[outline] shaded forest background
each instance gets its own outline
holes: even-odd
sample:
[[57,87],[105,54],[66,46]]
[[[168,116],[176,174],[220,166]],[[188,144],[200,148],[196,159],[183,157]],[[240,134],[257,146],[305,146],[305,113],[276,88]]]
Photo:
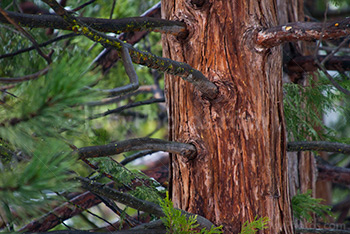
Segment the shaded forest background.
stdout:
[[[126,149],[140,150],[144,148],[132,148],[144,143],[141,138],[154,138],[167,140],[167,115],[164,97],[164,81],[162,72],[144,66],[134,65],[140,85],[138,90],[122,95],[114,89],[130,83],[124,65],[117,55],[93,41],[66,31],[38,28],[25,28],[39,44],[49,41],[48,45],[40,48],[48,58],[39,55],[35,49],[14,55],[15,52],[32,46],[32,42],[12,25],[0,23],[0,30],[0,105],[0,229],[4,231],[29,230],[33,231],[64,230],[69,229],[103,231],[125,229],[156,219],[156,215],[147,215],[122,203],[116,203],[98,193],[86,194],[93,190],[82,177],[104,184],[113,183],[118,190],[143,200],[159,204],[159,199],[164,199],[168,176],[168,154],[154,146],[167,142],[147,142],[154,145],[142,151],[121,152],[113,157],[82,158],[82,154],[91,152],[89,146],[124,145]],[[284,86],[284,100],[288,139],[295,141],[317,141],[350,144],[349,131],[350,106],[347,94],[336,89],[324,73],[318,71],[305,60],[290,60],[298,55],[285,51],[284,69],[286,78]],[[308,222],[321,227],[327,223],[338,224],[349,229],[350,189],[350,158],[345,154],[331,152],[322,158],[315,149],[314,153],[319,169],[323,168],[327,173],[319,172],[319,180],[330,181],[327,186],[313,195],[324,198],[324,203],[330,206],[334,216],[327,216],[327,222],[312,214]],[[145,13],[153,17],[160,17],[158,1],[119,0],[115,1],[60,1],[77,16],[112,19],[139,16]],[[316,55],[326,55],[338,48],[337,56],[341,56],[345,62],[336,62],[333,68],[327,66],[328,72],[343,88],[349,89],[349,43],[344,39],[308,43],[308,47]],[[350,3],[343,1],[324,2],[307,0],[305,4],[306,21],[313,22],[342,19],[350,13]],[[118,34],[120,39],[134,45],[138,49],[162,56],[161,34],[157,32],[128,32]],[[42,1],[25,2],[15,1],[1,1],[0,7],[9,11],[19,11],[36,14],[54,14]],[[47,229],[39,229],[43,222],[40,218],[46,217],[45,223],[50,224]],[[298,73],[308,73],[301,81]],[[345,145],[343,151],[349,153]],[[135,138],[139,140],[125,142]],[[331,169],[334,174],[329,176]]]

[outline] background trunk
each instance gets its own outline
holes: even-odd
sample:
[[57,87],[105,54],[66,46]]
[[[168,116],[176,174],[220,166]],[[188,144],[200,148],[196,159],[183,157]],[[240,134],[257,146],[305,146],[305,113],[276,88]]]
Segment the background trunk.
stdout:
[[184,21],[188,26],[189,34],[187,38],[176,38],[170,35],[163,36],[163,55],[174,60],[186,62],[203,73],[218,86],[220,92],[218,98],[210,102],[202,97],[200,93],[190,84],[177,77],[166,75],[165,87],[169,116],[169,140],[191,143],[197,146],[199,156],[190,162],[174,154],[171,159],[171,184],[172,198],[175,206],[185,210],[203,215],[218,225],[224,224],[226,233],[238,233],[244,221],[252,221],[256,215],[260,217],[270,217],[269,228],[264,233],[292,233],[292,223],[287,178],[287,162],[285,152],[285,135],[283,111],[281,70],[282,66],[281,48],[277,47],[267,50],[254,47],[254,33],[258,28],[274,26],[277,22],[275,1],[238,0],[232,1],[203,1],[198,1],[178,0],[161,2],[163,18]]

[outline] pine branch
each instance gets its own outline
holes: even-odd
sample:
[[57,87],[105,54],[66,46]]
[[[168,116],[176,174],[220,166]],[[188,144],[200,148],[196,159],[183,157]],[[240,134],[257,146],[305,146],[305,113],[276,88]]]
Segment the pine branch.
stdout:
[[288,142],[287,147],[287,151],[291,152],[296,151],[319,151],[332,152],[337,153],[350,154],[350,145],[345,144],[341,143],[330,142],[322,141],[302,141],[300,142]]
[[350,23],[350,18],[346,18],[342,20],[332,21],[325,24],[322,22],[295,22],[266,29],[262,30],[257,34],[256,43],[259,45],[266,47],[274,47],[286,42],[303,41],[311,41],[321,39],[337,39],[349,35],[350,31],[349,25]]
[[[77,20],[85,24],[98,31],[103,32],[111,32],[116,33],[136,31],[152,31],[164,33],[169,33],[177,36],[178,35],[186,34],[186,26],[183,22],[160,19],[149,17],[134,17],[119,19],[89,18],[91,17],[77,17]],[[13,12],[5,11],[8,15],[11,18],[24,27],[37,28],[48,28],[66,30],[72,30],[71,25],[67,22],[57,15],[39,15],[25,14]],[[8,24],[8,20],[3,16],[0,15],[0,22]]]
[[218,91],[218,89],[215,84],[211,82],[199,71],[193,68],[187,64],[156,56],[150,53],[141,51],[136,49],[130,45],[124,43],[120,40],[103,34],[80,22],[78,19],[71,15],[61,6],[55,0],[44,0],[50,7],[68,23],[70,24],[71,30],[78,34],[82,34],[93,41],[97,42],[106,47],[112,47],[120,52],[124,46],[128,49],[133,62],[142,65],[162,71],[166,72],[170,74],[180,76],[185,80],[193,84],[197,89],[201,91],[203,95],[210,99],[216,98]]
[[80,158],[85,158],[102,157],[114,155],[129,151],[140,150],[147,150],[164,151],[180,155],[184,157],[189,159],[193,159],[196,155],[196,149],[194,145],[184,143],[174,142],[157,139],[145,138],[137,138],[135,139],[131,139],[115,143],[105,145],[84,147],[77,150]]

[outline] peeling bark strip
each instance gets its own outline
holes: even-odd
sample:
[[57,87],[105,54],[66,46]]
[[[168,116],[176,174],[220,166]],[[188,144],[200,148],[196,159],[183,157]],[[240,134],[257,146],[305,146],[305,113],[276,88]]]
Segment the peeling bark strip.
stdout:
[[124,46],[128,49],[133,62],[175,75],[182,77],[185,80],[193,84],[203,95],[209,99],[215,99],[217,95],[218,91],[217,87],[211,82],[199,71],[193,68],[186,63],[173,61],[172,60],[156,56],[150,53],[140,51],[116,38],[107,36],[99,32],[80,22],[78,19],[71,15],[61,6],[54,0],[42,0],[46,3],[71,26],[71,30],[78,34],[81,34],[94,41],[106,47],[111,47],[119,51],[119,53]]
[[196,154],[196,149],[194,145],[176,142],[171,142],[163,140],[158,139],[144,138],[137,138],[135,139],[131,139],[115,143],[105,145],[84,147],[77,150],[80,158],[86,159],[84,158],[103,157],[110,156],[118,154],[125,152],[139,150],[147,150],[164,151],[178,154],[184,157],[188,160],[194,158]]
[[[171,21],[165,20],[149,17],[134,17],[119,19],[107,19],[99,18],[81,17],[77,17],[78,20],[92,28],[98,31],[103,32],[111,32],[118,33],[134,31],[152,31],[166,33],[171,33],[175,35],[181,35],[186,33],[186,26],[183,22],[175,21]],[[48,28],[66,30],[71,30],[71,25],[57,15],[41,15],[25,14],[6,11],[9,17],[16,21],[20,25],[23,27],[38,28]],[[4,16],[0,15],[0,22],[5,23],[9,23]]]
[[197,158],[189,162],[180,157],[171,156],[171,185],[172,199],[176,207],[205,216],[217,225],[223,225],[226,233],[239,233],[244,222],[253,220],[255,216],[270,218],[269,228],[260,233],[289,234],[293,232],[290,202],[288,191],[285,129],[283,112],[282,73],[281,47],[276,47],[261,51],[255,50],[253,29],[265,25],[272,26],[277,25],[275,0],[246,0],[224,1],[207,0],[200,8],[187,0],[162,1],[162,18],[183,21],[188,25],[189,34],[187,38],[181,40],[171,35],[163,35],[163,55],[173,60],[185,62],[203,72],[219,89],[218,97],[210,102],[201,98],[187,82],[166,74],[165,91],[169,116],[169,139],[173,141],[187,142],[192,141],[198,152]]
[[302,41],[309,41],[321,39],[334,39],[342,37],[349,35],[350,31],[350,18],[346,18],[339,21],[334,21],[326,23],[320,22],[300,22],[290,23],[265,29],[259,32],[256,39],[256,43],[263,46],[268,47],[272,47],[277,46],[285,42]]

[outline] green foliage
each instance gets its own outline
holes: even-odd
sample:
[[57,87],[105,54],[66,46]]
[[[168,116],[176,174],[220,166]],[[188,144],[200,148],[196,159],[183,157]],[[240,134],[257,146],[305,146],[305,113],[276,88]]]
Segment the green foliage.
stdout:
[[[138,198],[143,200],[147,200],[156,203],[158,203],[163,194],[164,188],[155,180],[150,178],[142,173],[141,171],[134,169],[130,170],[123,166],[117,163],[109,157],[99,158],[89,160],[98,166],[98,172],[101,173],[97,176],[102,176],[102,173],[106,173],[112,176],[114,181],[120,186],[125,186],[127,187],[132,186],[132,182],[136,182],[140,185],[129,192],[129,193]],[[161,191],[159,188],[163,188]]]
[[257,220],[257,215],[252,222],[249,222],[247,221],[243,224],[242,229],[240,234],[254,234],[259,230],[263,230],[268,228],[267,223],[270,221],[268,217],[262,217]]
[[222,233],[222,226],[216,227],[212,226],[210,230],[204,229],[198,230],[199,223],[197,225],[197,216],[191,216],[187,218],[186,216],[182,214],[180,210],[174,208],[172,202],[169,197],[167,192],[165,199],[160,201],[160,205],[165,215],[166,216],[161,218],[167,229],[167,233],[180,234],[190,234],[194,233],[209,234]]
[[6,219],[11,223],[18,222],[18,217],[13,217],[13,211],[15,211],[19,217],[24,218],[27,216],[37,215],[42,211],[43,205],[55,199],[59,199],[54,192],[66,191],[64,190],[74,191],[78,184],[73,178],[74,175],[71,170],[73,170],[77,160],[75,156],[71,154],[71,150],[64,143],[59,143],[54,139],[45,139],[47,140],[38,141],[36,149],[33,153],[27,155],[27,159],[17,162],[13,161],[0,167],[0,205],[6,213]]
[[319,199],[311,197],[311,190],[308,190],[307,193],[303,194],[299,193],[292,198],[292,205],[293,213],[294,217],[300,220],[305,219],[309,222],[313,221],[312,220],[312,214],[314,213],[319,216],[323,218],[325,218],[327,213],[327,215],[331,215],[330,206],[325,205],[321,204],[321,203],[323,199]]
[[[290,139],[293,139],[297,141],[310,140],[321,140],[331,139],[334,134],[331,129],[324,125],[323,120],[323,114],[328,111],[334,111],[341,108],[340,106],[335,104],[344,96],[334,90],[333,86],[329,85],[329,81],[324,78],[320,77],[320,80],[316,82],[310,79],[310,85],[304,86],[292,83],[288,83],[284,85],[284,108],[288,133]],[[316,129],[321,127],[325,133],[323,133]]]

